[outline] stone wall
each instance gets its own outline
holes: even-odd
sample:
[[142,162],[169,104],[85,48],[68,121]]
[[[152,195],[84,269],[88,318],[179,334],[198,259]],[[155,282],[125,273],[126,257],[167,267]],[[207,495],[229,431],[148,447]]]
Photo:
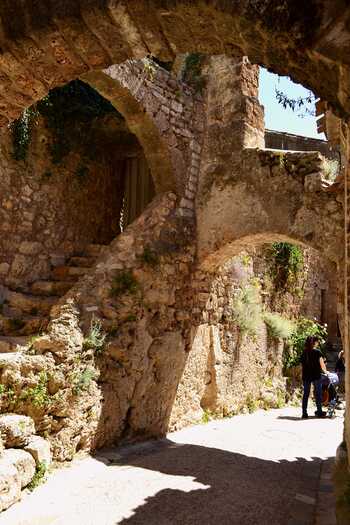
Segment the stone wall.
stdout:
[[272,261],[269,253],[270,245],[240,254],[229,260],[213,274],[197,271],[193,277],[194,294],[192,316],[193,322],[190,335],[191,348],[172,411],[170,424],[172,429],[176,429],[190,423],[201,421],[211,413],[222,417],[261,406],[265,408],[282,406],[288,397],[282,366],[284,346],[283,341],[269,337],[266,325],[262,320],[257,324],[255,336],[243,334],[236,319],[235,298],[237,292],[251,286],[256,287],[258,300],[263,310],[278,312],[286,318],[296,319],[301,315],[321,322],[321,289],[327,290],[329,305],[325,309],[323,322],[329,324],[332,337],[336,336],[336,278],[332,266],[311,250],[303,250],[304,264],[293,294],[271,282]]
[[[1,167],[0,190],[1,197],[0,252],[0,270],[1,284],[22,289],[27,283],[35,280],[48,278],[52,265],[61,264],[70,256],[82,254],[89,243],[108,244],[120,231],[119,224],[124,188],[125,157],[129,154],[141,154],[142,150],[120,119],[108,116],[94,123],[94,160],[84,152],[84,148],[92,148],[90,143],[84,145],[84,140],[59,164],[54,164],[49,153],[50,145],[54,139],[44,119],[34,126],[31,133],[32,138],[25,161],[16,161],[13,157],[12,133],[9,129],[1,135]],[[118,152],[118,143],[124,138],[129,144],[123,144],[123,153]],[[85,124],[85,136],[89,133]]]
[[[0,411],[25,413],[34,419],[37,432],[49,436],[55,459],[69,459],[78,449],[90,450],[103,445],[164,435],[169,426],[177,427],[199,419],[206,410],[224,415],[261,401],[269,406],[280,403],[285,388],[281,377],[281,344],[267,339],[266,327],[260,322],[256,340],[243,338],[234,321],[235,309],[232,299],[236,290],[248,281],[255,281],[254,267],[243,259],[233,257],[243,251],[242,239],[248,238],[250,247],[278,240],[294,240],[316,246],[338,257],[341,201],[336,193],[325,192],[322,183],[322,158],[317,154],[297,154],[290,156],[261,150],[264,134],[262,109],[256,98],[258,71],[245,60],[235,62],[222,56],[210,60],[205,74],[208,81],[205,104],[198,100],[190,117],[190,137],[183,134],[187,122],[175,133],[177,117],[173,115],[169,127],[161,135],[172,160],[177,147],[171,148],[170,136],[178,136],[179,151],[185,159],[177,175],[183,177],[178,194],[171,192],[158,194],[142,215],[104,249],[91,269],[50,311],[51,321],[47,330],[15,352],[0,356],[0,381],[4,388],[0,401]],[[135,129],[148,121],[138,121],[142,106],[156,129],[164,114],[161,101],[154,105],[159,89],[158,75],[149,97],[145,85],[152,80],[140,69],[139,85],[135,74],[130,86],[141,99],[131,106],[130,92],[121,84],[126,80],[124,68],[111,68],[91,80],[127,118],[128,123]],[[178,85],[172,85],[170,75],[160,72],[172,106]],[[127,63],[126,71],[140,68],[139,64]],[[197,121],[206,124],[203,138],[200,127],[194,126]],[[176,114],[186,113],[185,102]],[[201,187],[196,194],[198,176]],[[196,117],[205,106],[206,113]],[[234,244],[234,251],[225,248]]]

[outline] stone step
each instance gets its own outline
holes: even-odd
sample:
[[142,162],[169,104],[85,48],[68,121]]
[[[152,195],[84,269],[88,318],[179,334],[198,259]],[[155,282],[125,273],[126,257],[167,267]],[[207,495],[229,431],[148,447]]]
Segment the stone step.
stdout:
[[63,296],[71,288],[74,283],[71,281],[46,281],[38,281],[34,282],[31,286],[31,292],[33,295],[44,296]]
[[91,268],[86,268],[71,266],[62,266],[55,268],[52,272],[52,278],[57,281],[77,281],[81,277],[89,272]]
[[84,252],[87,256],[91,256],[98,257],[102,251],[107,245],[101,244],[89,244],[85,247]]
[[68,266],[77,267],[90,268],[94,265],[96,261],[96,257],[88,256],[75,256],[70,258],[68,262]]
[[7,305],[11,307],[21,311],[27,314],[36,315],[39,313],[42,314],[48,314],[50,311],[53,305],[57,303],[59,297],[56,296],[52,297],[43,297],[27,294],[16,292],[12,292],[7,292],[5,297]]
[[14,336],[37,335],[46,329],[49,322],[49,318],[47,317],[32,316],[12,317],[0,316],[0,336]]
[[26,336],[18,337],[0,336],[0,353],[10,353],[14,352],[19,351],[19,347],[22,347],[27,345],[30,339],[30,337]]

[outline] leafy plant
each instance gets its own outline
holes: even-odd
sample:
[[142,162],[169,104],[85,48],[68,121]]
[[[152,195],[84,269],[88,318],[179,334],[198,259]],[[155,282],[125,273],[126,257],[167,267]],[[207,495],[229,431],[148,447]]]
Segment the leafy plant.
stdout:
[[144,58],[146,59],[143,59],[143,68],[148,78],[152,81],[154,81],[155,75],[156,75],[157,67],[155,63],[152,59],[148,58]]
[[315,96],[310,90],[306,97],[302,97],[294,98],[290,97],[286,94],[280,90],[275,87],[275,95],[278,103],[282,105],[284,109],[290,108],[292,111],[304,109],[304,113],[299,114],[302,118],[306,114],[311,115],[315,115],[314,105],[315,101]]
[[127,270],[121,272],[114,276],[112,283],[111,291],[111,295],[116,297],[121,295],[127,293],[135,294],[139,288],[139,284],[131,271]]
[[244,404],[250,414],[256,411],[259,407],[257,400],[249,393],[246,397],[245,402]]
[[10,128],[12,132],[13,152],[13,158],[18,161],[22,161],[25,160],[31,139],[31,134],[32,128],[35,122],[38,113],[34,107],[30,107],[32,108],[25,109],[20,118],[16,120],[11,124]]
[[10,386],[6,386],[2,384],[0,384],[0,398],[3,400],[8,402],[9,403],[14,403],[16,399],[15,393],[14,389]]
[[263,319],[267,327],[268,333],[271,337],[284,339],[287,340],[291,337],[295,328],[294,324],[288,319],[276,313],[268,312],[264,312]]
[[202,68],[204,59],[204,55],[200,53],[190,53],[186,55],[186,56],[182,72],[182,80],[191,86],[197,93],[202,94],[205,85],[205,81],[202,75]]
[[31,481],[27,487],[30,491],[32,491],[44,482],[47,471],[47,467],[46,462],[41,462],[36,466],[36,471]]
[[103,330],[101,321],[93,317],[91,321],[89,334],[84,338],[83,343],[83,350],[93,349],[97,355],[103,352],[107,335]]
[[46,372],[40,372],[39,376],[39,380],[37,384],[33,387],[29,387],[24,389],[20,395],[20,400],[24,401],[29,400],[33,406],[40,408],[46,407],[51,403],[51,399],[47,389],[48,378]]
[[272,260],[272,264],[270,272],[276,288],[292,291],[294,290],[303,271],[304,265],[304,260],[303,251],[298,246],[284,242],[280,242],[276,243],[273,243],[270,250],[270,255]]
[[201,423],[206,424],[210,422],[212,418],[211,415],[210,411],[209,411],[205,409],[203,412],[201,419]]
[[[62,87],[55,88],[39,102],[23,112],[22,116],[11,125],[13,141],[13,155],[16,160],[25,160],[31,139],[31,132],[38,119],[39,114],[43,116],[53,136],[53,140],[49,147],[52,163],[59,164],[76,146],[77,141],[81,141],[81,131],[78,127],[96,118],[111,113],[118,114],[117,110],[93,88],[79,80],[75,80]],[[72,140],[74,134],[76,141]]]
[[261,305],[258,287],[251,284],[250,284],[238,289],[233,299],[233,319],[240,329],[242,333],[252,336],[255,336],[262,322],[262,314]]
[[96,377],[96,371],[90,368],[86,368],[85,370],[81,372],[76,374],[74,378],[74,382],[73,391],[74,395],[80,395],[83,391],[87,391],[89,388],[92,380],[93,381]]
[[159,257],[156,252],[153,251],[149,246],[145,246],[144,250],[141,256],[140,257],[141,261],[150,266],[154,267],[158,265],[159,263]]
[[298,320],[294,331],[289,340],[289,346],[284,355],[284,368],[286,369],[298,365],[305,346],[305,342],[308,336],[316,336],[320,342],[321,350],[327,338],[327,328],[316,321],[301,317]]
[[240,258],[242,263],[244,267],[249,267],[252,261],[252,257],[251,256],[247,254],[243,254]]

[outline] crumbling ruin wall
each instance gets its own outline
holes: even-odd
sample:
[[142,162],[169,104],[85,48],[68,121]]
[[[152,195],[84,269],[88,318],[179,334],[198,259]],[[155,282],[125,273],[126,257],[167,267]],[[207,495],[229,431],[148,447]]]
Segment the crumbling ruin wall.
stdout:
[[[58,164],[54,163],[49,152],[50,145],[55,139],[45,120],[41,118],[31,132],[31,140],[25,160],[18,161],[14,159],[13,135],[10,129],[1,134],[1,167],[0,190],[1,199],[0,248],[0,284],[15,288],[24,288],[28,282],[48,278],[52,266],[63,263],[68,256],[81,254],[89,243],[107,244],[120,232],[119,223],[123,194],[123,158],[118,158],[113,149],[107,149],[108,132],[118,143],[119,129],[131,141],[129,152],[140,148],[120,120],[109,116],[95,121],[96,130],[101,127],[106,133],[95,132],[95,155],[83,156],[82,145],[84,138],[74,147],[72,152]],[[124,155],[128,154],[128,148],[124,144]],[[103,154],[101,150],[101,144],[105,144]],[[86,144],[85,148],[91,148],[91,144]]]
[[[193,275],[193,305],[190,338],[191,349],[180,381],[171,415],[170,428],[177,429],[187,424],[200,421],[213,415],[221,417],[236,414],[240,411],[282,406],[289,398],[286,380],[283,376],[283,364],[284,342],[280,339],[270,337],[262,316],[265,310],[280,313],[284,318],[295,319],[302,315],[321,322],[322,310],[320,288],[328,289],[331,303],[325,312],[323,322],[328,323],[331,330],[336,330],[336,277],[329,266],[320,255],[309,249],[303,250],[303,266],[298,277],[298,286],[289,292],[278,282],[271,282],[274,268],[270,252],[272,246],[266,245],[238,255],[230,259],[213,273],[198,271]],[[261,320],[256,326],[256,335],[245,334],[237,320],[236,301],[237,292],[244,291],[251,287],[255,288],[261,309]]]
[[[34,339],[24,353],[2,354],[0,364],[0,381],[3,386],[1,398],[1,412],[25,413],[34,419],[37,431],[48,436],[51,442],[54,456],[61,460],[69,458],[80,448],[88,449],[131,438],[162,435],[166,430],[177,385],[182,373],[188,351],[186,334],[191,320],[186,314],[190,297],[188,292],[190,268],[194,257],[194,247],[189,241],[192,234],[178,213],[176,196],[172,193],[157,197],[141,217],[107,247],[99,259],[93,274],[85,276],[61,301],[51,312],[52,320],[46,335]],[[101,328],[108,337],[104,349],[99,351],[94,343],[88,344],[92,319],[101,319]],[[38,387],[43,396],[37,400]]]
[[[152,62],[142,61],[129,61],[121,66],[114,66],[107,71],[90,75],[86,80],[101,91],[125,117],[125,121],[115,112],[91,122],[89,130],[83,126],[81,143],[77,143],[70,154],[58,163],[53,161],[50,154],[55,138],[47,122],[42,117],[30,130],[31,139],[25,161],[14,160],[13,132],[9,129],[3,131],[1,141],[2,156],[0,188],[1,201],[0,272],[1,284],[21,289],[29,282],[49,277],[53,265],[63,263],[69,256],[83,254],[88,243],[107,244],[121,231],[119,223],[124,191],[125,162],[132,156],[146,156],[157,191],[162,191],[166,188],[176,189],[182,197],[181,208],[184,216],[193,217],[195,191],[199,166],[203,120],[200,97],[194,96],[191,88],[171,77],[169,73]],[[84,139],[91,127],[91,136],[84,149]]]
[[[252,244],[295,239],[290,230],[291,216],[300,226],[304,242],[316,245],[325,252],[337,246],[339,227],[338,214],[340,205],[334,192],[324,197],[321,182],[322,160],[317,154],[298,154],[295,162],[276,153],[252,149],[263,145],[262,109],[256,99],[257,69],[245,61],[227,63],[225,57],[215,57],[208,88],[207,125],[205,129],[204,156],[201,150],[204,115],[202,102],[198,101],[191,118],[190,137],[177,130],[182,153],[187,155],[181,193],[168,192],[158,195],[142,215],[103,251],[89,274],[82,278],[51,311],[51,322],[46,332],[28,343],[22,353],[10,353],[0,358],[1,382],[5,387],[0,402],[1,411],[25,413],[33,418],[38,432],[47,435],[51,442],[54,456],[60,460],[70,458],[81,448],[88,450],[107,444],[165,434],[171,417],[174,426],[198,419],[202,410],[217,410],[223,414],[255,401],[257,383],[264,386],[265,378],[276,380],[275,393],[280,391],[280,344],[267,342],[266,330],[262,325],[257,344],[250,340],[243,342],[232,320],[232,289],[240,284],[235,272],[242,273],[242,280],[253,279],[252,269],[230,261],[242,250],[242,237],[248,237]],[[105,70],[98,88],[117,106],[120,81]],[[323,204],[317,210],[320,226],[315,232],[309,228],[316,224],[298,214],[301,201],[303,213],[319,198]],[[279,211],[281,223],[276,225],[275,208],[268,205],[272,191],[274,196],[283,195],[282,204],[293,203]],[[148,108],[155,107],[153,123],[162,114],[161,103],[152,106],[153,97],[147,99],[147,89],[139,89]],[[122,85],[122,107],[124,111],[129,96]],[[194,390],[197,384],[196,407],[188,404]],[[309,162],[317,176],[307,179]],[[177,122],[176,117],[164,137],[169,137]],[[140,85],[150,80],[142,69]],[[194,221],[196,196],[198,230]],[[217,107],[219,90],[223,107]],[[195,193],[199,176],[201,192]],[[95,340],[105,335],[104,345]],[[227,264],[222,274],[216,270]],[[227,318],[222,317],[223,309],[228,311]]]

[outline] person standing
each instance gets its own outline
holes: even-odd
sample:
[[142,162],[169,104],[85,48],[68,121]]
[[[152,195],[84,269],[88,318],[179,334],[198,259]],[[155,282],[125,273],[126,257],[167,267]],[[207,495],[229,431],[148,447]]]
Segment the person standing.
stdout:
[[323,358],[321,351],[317,348],[318,340],[316,336],[308,336],[305,342],[305,347],[301,358],[303,387],[302,412],[302,418],[304,419],[308,418],[308,414],[307,409],[311,386],[312,383],[314,387],[314,392],[317,409],[315,413],[316,416],[321,418],[326,417],[326,413],[322,411],[322,374],[327,374],[327,370]]

